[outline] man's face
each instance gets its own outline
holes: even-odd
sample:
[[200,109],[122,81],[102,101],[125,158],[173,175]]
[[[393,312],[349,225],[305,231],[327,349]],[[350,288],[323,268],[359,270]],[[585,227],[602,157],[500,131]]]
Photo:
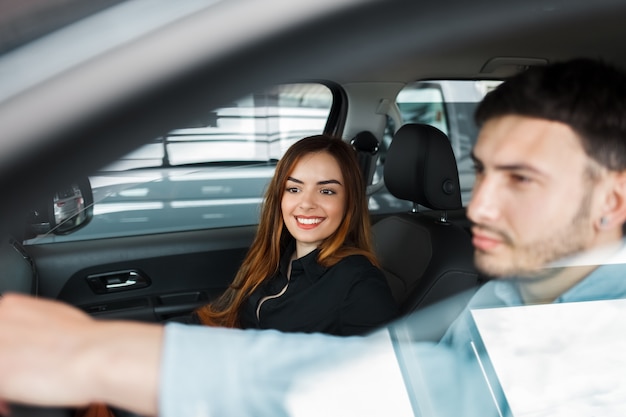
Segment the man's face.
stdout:
[[565,124],[541,119],[516,116],[505,116],[489,120],[481,130],[473,154],[476,166],[476,181],[471,202],[468,207],[468,217],[473,223],[472,231],[475,250],[475,261],[478,269],[491,276],[532,276],[543,266],[550,262],[590,247],[593,237],[593,226],[590,214],[595,204],[592,182],[588,174],[591,160],[584,151],[577,135]]

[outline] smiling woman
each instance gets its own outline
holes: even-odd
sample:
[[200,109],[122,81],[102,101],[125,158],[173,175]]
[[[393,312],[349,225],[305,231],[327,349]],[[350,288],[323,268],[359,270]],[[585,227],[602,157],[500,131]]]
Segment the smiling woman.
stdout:
[[197,318],[204,324],[248,328],[272,328],[284,331],[321,332],[339,335],[361,334],[387,323],[398,315],[398,310],[382,272],[378,269],[370,238],[370,228],[364,185],[354,150],[343,140],[323,135],[303,138],[290,147],[278,164],[265,196],[257,235],[234,281],[218,300],[197,310]]

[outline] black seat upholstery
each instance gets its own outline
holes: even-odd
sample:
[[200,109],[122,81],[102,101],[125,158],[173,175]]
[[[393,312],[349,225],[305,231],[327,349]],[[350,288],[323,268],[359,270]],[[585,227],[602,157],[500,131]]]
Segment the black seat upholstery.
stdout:
[[[471,288],[478,288],[480,279],[473,263],[473,250],[470,233],[467,229],[450,221],[448,215],[450,211],[463,212],[456,161],[449,140],[445,134],[432,126],[419,124],[408,124],[401,127],[394,136],[386,157],[384,177],[386,187],[395,197],[413,202],[414,207],[411,212],[386,217],[373,225],[373,233],[376,251],[394,296],[404,313],[413,311],[449,296]],[[434,211],[418,211],[419,205]]]
[[360,168],[366,184],[370,183],[373,176],[375,165],[375,156],[377,155],[379,148],[379,140],[369,131],[362,131],[357,133],[350,143],[355,151]]

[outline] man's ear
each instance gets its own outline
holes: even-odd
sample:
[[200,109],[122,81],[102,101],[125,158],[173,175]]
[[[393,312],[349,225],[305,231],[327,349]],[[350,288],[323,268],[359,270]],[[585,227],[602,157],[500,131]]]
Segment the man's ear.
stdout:
[[610,180],[602,216],[599,220],[599,227],[605,229],[621,228],[626,221],[626,171],[614,172],[610,174]]

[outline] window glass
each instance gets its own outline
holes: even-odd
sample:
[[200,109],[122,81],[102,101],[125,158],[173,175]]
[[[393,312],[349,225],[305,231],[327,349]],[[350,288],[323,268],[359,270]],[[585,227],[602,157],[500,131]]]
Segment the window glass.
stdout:
[[443,93],[439,84],[433,83],[418,83],[403,89],[398,95],[396,102],[403,118],[403,123],[418,123],[429,124],[438,128],[448,135],[448,130],[445,110]]
[[265,163],[278,160],[292,143],[305,136],[323,133],[333,100],[333,96],[329,88],[320,84],[289,84],[276,87],[246,96],[221,108],[206,112],[182,128],[174,130],[133,152],[107,167],[103,171],[116,171],[143,168],[164,167],[214,163],[234,165],[241,163],[248,164],[261,162]]
[[174,130],[116,161],[90,177],[94,200],[93,220],[83,228],[67,235],[48,234],[31,240],[26,243],[45,243],[55,241],[78,240],[258,224],[259,206],[266,186],[273,174],[276,162],[291,144],[303,137],[324,132],[333,102],[333,93],[326,85],[312,83],[299,83],[278,86],[249,95],[220,108],[207,112],[179,129]]
[[381,151],[383,155],[391,142],[394,132],[404,123],[422,123],[431,125],[443,131],[449,137],[457,162],[459,173],[463,204],[467,205],[471,196],[471,192],[474,181],[473,165],[470,156],[471,150],[475,143],[478,131],[473,119],[475,109],[486,93],[496,86],[500,81],[433,80],[416,82],[408,85],[398,94],[396,102],[402,120],[395,120],[389,116]]

